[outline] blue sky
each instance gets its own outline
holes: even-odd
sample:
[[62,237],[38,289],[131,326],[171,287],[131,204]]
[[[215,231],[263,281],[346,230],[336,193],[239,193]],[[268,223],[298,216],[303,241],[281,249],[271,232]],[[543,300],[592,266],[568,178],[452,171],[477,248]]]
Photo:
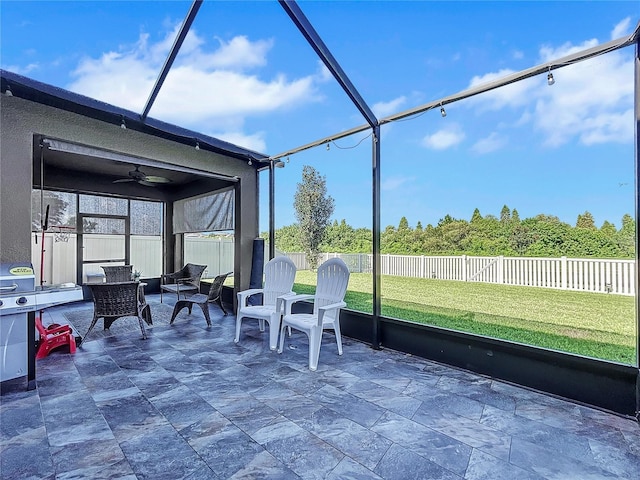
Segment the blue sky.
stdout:
[[[382,225],[397,225],[403,215],[411,225],[435,223],[445,215],[469,219],[474,209],[497,216],[504,204],[517,209],[523,218],[545,212],[573,224],[578,214],[590,210],[599,226],[606,219],[619,226],[623,213],[634,214],[633,47],[553,71],[557,83],[548,87],[545,75],[448,105],[445,119],[436,110],[382,127]],[[506,2],[364,1],[338,2],[300,1],[302,9],[369,106],[382,117],[455,94],[470,87],[632,33],[640,18],[637,1]],[[320,62],[276,1],[244,2],[206,0],[150,114],[151,116],[272,155],[366,123]],[[177,1],[45,1],[1,1],[1,68],[137,111],[141,111],[191,2]],[[294,223],[293,198],[303,165],[311,165],[326,176],[329,193],[336,199],[334,218],[358,227],[371,227],[371,142],[366,132],[334,142],[328,152],[324,146],[290,156],[285,168],[277,170],[276,227]],[[264,207],[260,228],[265,231],[269,222]]]

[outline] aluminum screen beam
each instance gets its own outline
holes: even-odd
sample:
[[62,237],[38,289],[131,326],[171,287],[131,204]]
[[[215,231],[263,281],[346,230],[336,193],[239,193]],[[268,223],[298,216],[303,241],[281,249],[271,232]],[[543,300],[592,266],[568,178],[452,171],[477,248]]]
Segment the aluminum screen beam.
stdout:
[[373,128],[378,124],[377,118],[365,102],[329,50],[294,0],[279,0],[280,4],[303,35],[310,45],[344,90],[366,120],[369,125]]
[[559,68],[577,63],[636,43],[640,37],[640,23],[631,35],[615,40],[542,64],[512,74],[461,92],[384,118],[379,121],[381,125],[412,116],[437,107],[448,104],[529,78]]
[[145,107],[140,117],[143,123],[144,122],[167,76],[183,42],[186,37],[197,14],[202,4],[203,0],[194,0],[188,13],[183,23],[166,60],[163,66],[145,106]]

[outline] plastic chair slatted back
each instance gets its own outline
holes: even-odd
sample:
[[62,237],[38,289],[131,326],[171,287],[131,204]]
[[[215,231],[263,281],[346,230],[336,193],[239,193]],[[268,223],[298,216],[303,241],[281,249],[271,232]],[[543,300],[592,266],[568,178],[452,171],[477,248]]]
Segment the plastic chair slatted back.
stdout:
[[[344,262],[338,259],[329,259],[318,268],[317,277],[317,284],[314,303],[314,315],[317,315],[320,307],[336,303],[343,300],[347,289],[350,273]],[[327,315],[334,319],[335,312],[327,312]]]
[[263,292],[263,305],[271,305],[275,306],[277,297],[281,296],[290,292],[294,282],[296,273],[296,268],[294,263],[287,257],[281,256],[270,260],[265,266],[265,278]]

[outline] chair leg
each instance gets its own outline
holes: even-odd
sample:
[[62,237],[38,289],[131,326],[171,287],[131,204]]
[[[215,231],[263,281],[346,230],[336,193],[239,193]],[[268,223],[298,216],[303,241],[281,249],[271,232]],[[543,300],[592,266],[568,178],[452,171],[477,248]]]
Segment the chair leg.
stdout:
[[269,336],[270,350],[275,351],[277,348],[278,336],[280,332],[280,314],[275,314],[277,315],[272,315],[269,321]]
[[189,302],[181,301],[177,301],[174,307],[171,318],[170,323],[172,325],[175,319],[175,318],[180,311],[184,308],[188,306],[187,303]]
[[239,343],[241,327],[243,317],[239,315],[236,318],[236,332],[234,341],[235,343]]
[[208,305],[208,301],[204,303],[200,303],[198,304],[202,310],[206,320],[208,326],[212,326],[211,322]]
[[81,345],[88,336],[89,334],[92,330],[97,322],[98,318],[94,316],[94,317],[90,326],[86,333],[81,339],[77,346],[81,346]]
[[277,351],[280,355],[283,351],[284,343],[285,332],[285,329],[288,328],[290,333],[291,332],[291,328],[282,323],[280,330],[279,342],[279,346]]
[[67,334],[68,336],[69,350],[70,354],[74,354],[76,351],[76,344],[75,337],[71,331]]
[[334,325],[334,329],[337,345],[338,350],[338,354],[341,355],[343,354],[342,343],[341,333],[340,329],[340,325],[337,319]]
[[147,303],[142,307],[141,312],[142,316],[148,325],[152,325],[153,324],[152,319],[150,307]]
[[221,297],[218,297],[216,301],[216,302],[222,311],[223,311],[224,315],[227,315],[227,312],[224,307],[222,302]]
[[319,355],[322,339],[322,328],[313,327],[309,333],[309,369],[316,372],[319,359]]
[[142,316],[140,315],[138,315],[138,319],[140,327],[142,334],[143,339],[147,339],[146,331],[144,326],[144,322]]

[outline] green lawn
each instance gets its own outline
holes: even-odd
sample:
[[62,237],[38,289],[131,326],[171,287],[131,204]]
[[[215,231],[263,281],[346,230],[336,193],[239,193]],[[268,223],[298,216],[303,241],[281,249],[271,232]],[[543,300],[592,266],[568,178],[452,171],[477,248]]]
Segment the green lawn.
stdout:
[[[453,329],[628,364],[635,364],[636,327],[634,297],[526,287],[518,287],[480,283],[382,276],[382,312],[384,316]],[[372,278],[370,274],[351,274],[346,300],[349,309],[372,313]],[[299,293],[313,293],[316,273],[308,271],[298,271],[294,290]]]

